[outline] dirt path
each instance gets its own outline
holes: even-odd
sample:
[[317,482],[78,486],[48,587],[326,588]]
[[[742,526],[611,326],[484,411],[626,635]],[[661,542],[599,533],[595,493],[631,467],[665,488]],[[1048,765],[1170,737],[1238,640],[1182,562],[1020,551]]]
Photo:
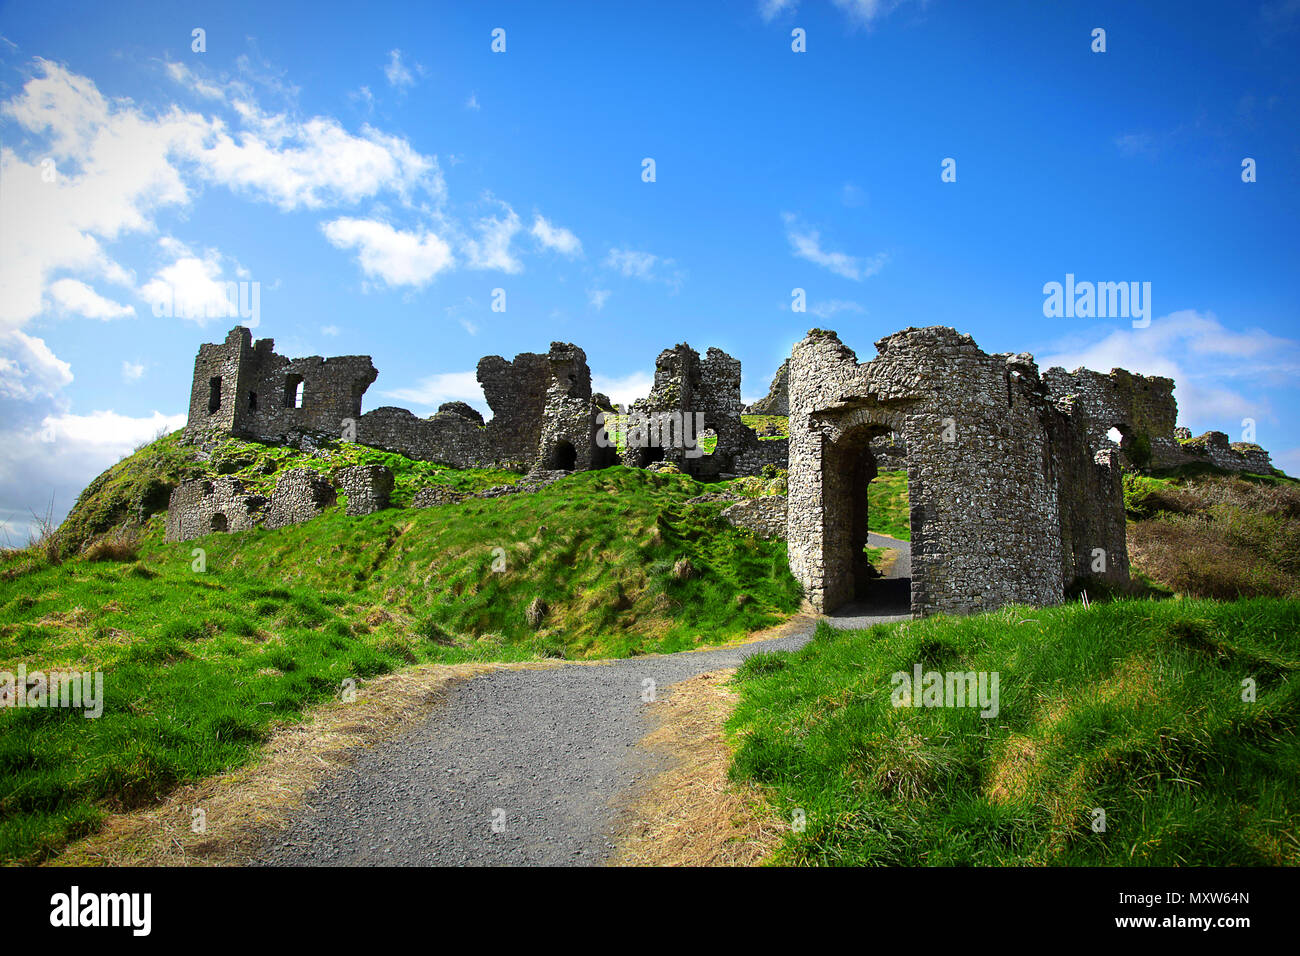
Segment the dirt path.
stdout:
[[707,672],[736,666],[753,652],[797,648],[811,637],[813,621],[806,617],[783,637],[711,650],[619,660],[597,665],[574,664],[542,670],[495,671],[455,685],[435,712],[407,732],[358,756],[354,763],[324,779],[291,815],[289,826],[254,851],[254,862],[270,865],[512,865],[601,864],[611,855],[618,818],[617,803],[641,783],[666,769],[664,756],[637,745],[650,730],[650,695],[660,699],[676,683]]

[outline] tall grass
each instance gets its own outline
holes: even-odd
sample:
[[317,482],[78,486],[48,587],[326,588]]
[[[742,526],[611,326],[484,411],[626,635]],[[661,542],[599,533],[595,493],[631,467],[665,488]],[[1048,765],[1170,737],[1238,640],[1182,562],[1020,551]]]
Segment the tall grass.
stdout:
[[[1209,601],[1129,601],[1047,609],[1012,608],[969,618],[940,617],[849,633],[820,628],[814,641],[798,652],[751,658],[738,675],[741,700],[730,724],[739,739],[732,774],[768,785],[782,814],[804,811],[806,830],[789,834],[779,862],[828,865],[1288,865],[1300,864],[1300,679],[1300,602],[1257,599],[1226,604]],[[973,709],[893,707],[891,673],[910,672],[918,661],[926,669],[1000,673],[1000,713],[990,720]],[[1243,680],[1255,681],[1257,700],[1243,701]],[[1105,831],[1094,831],[1098,809],[1105,812]]]

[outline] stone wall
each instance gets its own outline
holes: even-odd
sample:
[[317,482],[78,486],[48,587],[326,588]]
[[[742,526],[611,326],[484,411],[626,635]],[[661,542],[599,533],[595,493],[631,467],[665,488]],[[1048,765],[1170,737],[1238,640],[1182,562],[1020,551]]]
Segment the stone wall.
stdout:
[[[195,363],[185,441],[200,443],[225,435],[267,442],[319,441],[321,436],[339,438],[458,468],[477,467],[587,469],[604,467],[619,460],[617,451],[596,445],[598,403],[591,391],[591,376],[583,349],[569,343],[553,343],[549,354],[521,353],[511,362],[497,355],[481,359],[476,374],[494,416],[488,421],[463,402],[445,403],[433,417],[421,418],[405,409],[387,406],[361,413],[362,397],[378,375],[369,356],[291,359],[275,354],[271,338],[253,342],[249,329],[236,326],[222,343],[202,345]],[[718,442],[713,454],[687,458],[684,449],[634,448],[622,457],[626,463],[641,467],[666,458],[695,475],[747,474],[752,464],[774,463],[775,445],[758,446],[754,432],[741,423],[740,362],[718,349],[709,349],[704,358],[684,343],[658,356],[654,393],[637,406],[642,412],[701,413]]]
[[756,415],[765,415],[788,416],[789,412],[788,383],[788,375],[789,361],[788,359],[777,369],[766,396],[745,409],[745,414]]
[[[1077,556],[1099,546],[1127,572],[1121,495],[1113,475],[1104,471],[1090,477],[1081,458],[1091,445],[1065,412],[1056,420],[1030,355],[987,355],[967,336],[945,327],[905,330],[878,341],[876,358],[862,364],[834,333],[814,329],[795,349],[790,364],[790,459],[787,531],[792,571],[817,609],[832,610],[859,595],[871,574],[863,550],[867,535],[866,487],[878,468],[870,453],[870,442],[892,432],[906,443],[911,513],[913,615],[975,611],[1017,602],[1045,605],[1061,602],[1066,586],[1093,573]],[[1069,516],[1077,509],[1110,512],[1104,520],[1081,524]],[[1067,465],[1080,487],[1067,489],[1066,519],[1062,517],[1062,472]],[[1074,445],[1058,445],[1054,434],[1062,429],[1074,435]]]
[[223,344],[202,345],[195,363],[186,437],[193,440],[217,433],[264,441],[283,441],[305,431],[339,436],[346,420],[359,417],[362,396],[378,374],[368,356],[287,358],[273,353],[273,339],[262,339],[253,344],[249,329],[239,326],[231,331]]
[[340,469],[335,476],[339,488],[346,497],[345,514],[356,516],[370,514],[389,507],[391,493],[394,486],[394,476],[392,470],[383,465],[361,465]]
[[320,515],[324,509],[336,501],[334,487],[318,471],[304,467],[289,470],[280,476],[271,497],[270,508],[262,525],[270,530],[307,521]]
[[232,532],[252,529],[261,521],[267,504],[266,497],[247,493],[242,483],[238,479],[220,477],[209,480],[194,480],[181,483],[170,494],[165,526],[165,541],[185,541],[214,532]]
[[770,464],[782,469],[787,468],[789,453],[789,440],[784,438],[747,441],[745,447],[734,457],[733,472],[739,476],[758,475],[765,465]]
[[721,516],[733,525],[746,529],[763,538],[784,537],[786,532],[787,510],[787,498],[782,495],[768,495],[745,499],[738,503],[725,508],[721,512]]
[[[645,467],[660,461],[672,463],[685,473],[704,478],[740,474],[752,474],[768,462],[784,467],[785,462],[777,458],[781,449],[777,442],[760,441],[755,432],[741,421],[743,407],[740,396],[741,366],[739,361],[717,348],[708,349],[704,358],[684,342],[660,353],[656,360],[654,384],[650,396],[633,404],[633,414],[681,416],[682,420],[702,421],[701,433],[693,436],[696,441],[707,431],[717,436],[712,453],[691,456],[680,442],[668,447],[638,447],[632,442],[626,446],[621,457],[624,464],[634,467]],[[686,418],[699,413],[703,419]]]
[[1180,448],[1184,457],[1182,463],[1208,462],[1226,470],[1267,475],[1272,474],[1273,468],[1270,454],[1257,444],[1242,442],[1230,443],[1226,434],[1218,431],[1210,431],[1184,442],[1180,442]]
[[520,353],[512,362],[496,355],[484,357],[478,364],[476,376],[494,416],[486,428],[485,441],[495,460],[506,466],[526,467],[532,464],[537,456],[550,377],[550,364],[547,356],[534,353]]
[[436,462],[457,468],[486,467],[495,464],[498,460],[488,438],[487,429],[465,416],[450,412],[440,412],[427,419],[421,419],[406,409],[384,406],[361,415],[356,421],[356,442],[402,454],[413,459]]
[[560,471],[584,471],[615,464],[617,454],[615,448],[600,448],[596,442],[598,409],[593,402],[590,372],[584,350],[570,343],[553,342],[548,355],[549,379],[542,417],[541,433],[534,465],[537,469]]

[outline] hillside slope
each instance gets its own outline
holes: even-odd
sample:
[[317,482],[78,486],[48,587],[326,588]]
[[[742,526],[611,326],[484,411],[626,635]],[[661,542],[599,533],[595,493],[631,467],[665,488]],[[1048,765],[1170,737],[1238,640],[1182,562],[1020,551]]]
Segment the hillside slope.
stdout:
[[[722,642],[774,624],[799,607],[800,591],[788,571],[784,542],[757,539],[720,519],[721,504],[687,502],[710,488],[688,477],[618,468],[572,475],[539,491],[420,509],[397,507],[364,517],[347,517],[338,504],[304,524],[163,543],[163,513],[148,517],[138,532],[114,533],[83,556],[61,560],[35,548],[0,557],[0,671],[101,671],[104,676],[104,715],[93,721],[70,709],[0,709],[0,861],[39,860],[97,824],[105,809],[136,807],[188,782],[246,762],[276,726],[299,721],[306,707],[338,693],[348,679],[360,680],[414,663],[608,657],[688,649]],[[87,528],[132,517],[121,510],[149,481],[201,467],[268,481],[276,465],[300,464],[303,452],[232,444],[227,452],[197,464],[168,437],[132,457],[89,490],[65,527]],[[435,480],[468,489],[518,478],[504,473],[460,472],[388,458],[399,474],[399,501],[419,482]],[[371,460],[380,453],[352,447],[342,453]],[[314,459],[323,470],[340,460],[332,453]]]
[[[730,723],[737,745],[732,774],[766,786],[787,821],[801,813],[807,828],[790,832],[776,862],[824,865],[1297,865],[1300,851],[1300,602],[1256,599],[1236,602],[1128,600],[1086,608],[1078,604],[1049,609],[1015,608],[964,618],[939,617],[845,634],[822,625],[813,641],[797,652],[752,657],[736,676],[742,699]],[[912,674],[918,664],[926,671],[998,674],[998,708],[991,719],[966,706],[895,706],[893,673]],[[1243,700],[1249,679],[1256,698]]]

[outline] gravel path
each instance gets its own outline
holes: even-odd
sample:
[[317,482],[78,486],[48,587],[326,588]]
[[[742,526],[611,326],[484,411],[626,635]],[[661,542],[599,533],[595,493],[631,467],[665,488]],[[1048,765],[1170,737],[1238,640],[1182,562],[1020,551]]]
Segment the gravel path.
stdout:
[[707,671],[735,666],[754,652],[798,648],[811,637],[812,624],[789,636],[727,648],[626,659],[599,665],[569,665],[551,669],[498,671],[453,685],[443,703],[415,729],[369,751],[308,794],[292,825],[260,850],[258,862],[269,865],[514,865],[600,864],[609,855],[617,812],[610,803],[663,767],[636,744],[650,730],[643,693],[649,679],[660,696],[673,683]]
[[868,546],[875,548],[892,548],[900,553],[881,581],[874,582],[872,597],[845,605],[828,615],[827,622],[833,627],[844,629],[861,629],[885,621],[909,620],[911,616],[910,593],[911,559],[910,543],[869,531]]

